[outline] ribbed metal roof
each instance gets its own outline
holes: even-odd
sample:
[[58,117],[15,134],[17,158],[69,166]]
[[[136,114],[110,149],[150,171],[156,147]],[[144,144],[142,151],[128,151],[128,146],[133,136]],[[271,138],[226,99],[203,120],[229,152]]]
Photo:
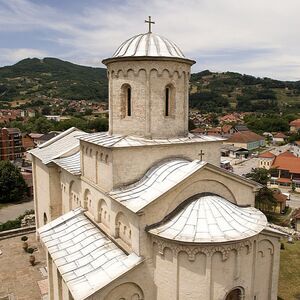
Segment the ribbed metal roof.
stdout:
[[121,135],[111,135],[106,132],[96,132],[98,133],[93,133],[80,137],[80,141],[81,140],[88,142],[105,147],[112,147],[117,148],[128,147],[132,147],[152,145],[177,144],[202,142],[215,141],[224,141],[225,139],[221,137],[212,136],[204,135],[197,135],[189,133],[186,137],[171,138],[167,139],[148,139],[141,137]]
[[167,239],[184,242],[202,243],[221,242],[236,241],[251,237],[261,232],[267,225],[267,219],[263,213],[253,207],[240,207],[221,197],[216,195],[200,195],[194,198],[181,210],[174,216],[174,213],[165,223],[151,226],[155,228],[149,230],[150,233]]
[[74,154],[67,157],[65,157],[53,160],[57,165],[74,175],[79,175],[81,174],[80,157],[80,153],[78,150],[78,152]]
[[182,159],[174,159],[162,162],[149,170],[141,180],[134,184],[118,189],[112,191],[109,195],[116,200],[134,212],[136,212],[143,208],[189,176],[204,166],[207,163],[196,160],[192,162]]
[[72,127],[56,136],[48,141],[29,151],[28,152],[41,160],[45,164],[49,163],[56,158],[58,158],[71,151],[79,147],[79,137],[88,134],[78,129],[73,127]]
[[70,291],[75,300],[83,300],[107,285],[123,274],[127,272],[143,260],[134,253],[128,255],[114,243],[84,215],[84,211],[81,207],[65,214],[42,227],[38,230],[41,238]]
[[137,57],[142,56],[159,57],[163,57],[186,58],[182,52],[176,44],[166,38],[151,32],[142,34],[136,35],[127,40],[121,44],[115,52],[112,57],[114,58],[119,57]]

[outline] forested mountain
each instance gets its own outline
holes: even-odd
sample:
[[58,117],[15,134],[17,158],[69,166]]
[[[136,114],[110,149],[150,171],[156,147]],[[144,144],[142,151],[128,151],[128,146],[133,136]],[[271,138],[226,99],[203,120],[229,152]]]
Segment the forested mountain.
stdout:
[[300,111],[300,81],[293,82],[289,81],[281,81],[268,78],[258,78],[253,76],[230,72],[219,73],[215,73],[205,70],[191,75],[190,106],[201,110],[218,112],[234,110],[241,111],[264,111],[268,112],[285,111]]
[[[37,99],[43,96],[50,98],[62,98],[68,100],[77,100],[81,99],[99,101],[107,101],[108,95],[106,69],[81,66],[54,58],[45,58],[41,60],[36,58],[31,59],[27,58],[19,62],[14,65],[0,68],[0,101],[8,101],[20,99]],[[274,80],[269,78],[258,78],[233,72],[215,73],[206,70],[198,73],[192,74],[191,78],[190,93],[190,106],[205,112],[250,111],[274,112],[283,111],[300,111],[300,81],[295,82]]]
[[107,84],[106,69],[102,68],[95,68],[77,65],[72,63],[53,58],[45,58],[41,60],[36,58],[31,59],[29,58],[19,62],[14,65],[0,68],[0,101],[9,101],[19,99],[34,99],[42,96],[46,96],[50,98],[60,98],[74,100],[81,99],[106,101],[108,93],[107,88]]

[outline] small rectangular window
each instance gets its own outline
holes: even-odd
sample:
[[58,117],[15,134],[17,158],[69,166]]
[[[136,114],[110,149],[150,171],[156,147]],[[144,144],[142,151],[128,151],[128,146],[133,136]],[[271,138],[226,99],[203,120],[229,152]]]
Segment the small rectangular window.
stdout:
[[169,116],[169,106],[170,98],[169,100],[170,96],[169,98],[170,94],[169,96],[170,93],[169,88],[166,88],[165,95],[165,116]]
[[131,116],[131,88],[128,88],[127,91],[127,116]]

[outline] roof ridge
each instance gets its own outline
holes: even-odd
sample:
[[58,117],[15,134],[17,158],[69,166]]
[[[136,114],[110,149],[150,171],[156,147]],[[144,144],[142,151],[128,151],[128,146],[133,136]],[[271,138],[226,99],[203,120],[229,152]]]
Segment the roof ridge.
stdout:
[[37,147],[41,149],[46,147],[69,134],[70,133],[76,130],[79,131],[83,131],[81,130],[80,130],[75,127],[72,127],[68,129],[67,130],[62,132],[48,141],[47,141],[39,146]]

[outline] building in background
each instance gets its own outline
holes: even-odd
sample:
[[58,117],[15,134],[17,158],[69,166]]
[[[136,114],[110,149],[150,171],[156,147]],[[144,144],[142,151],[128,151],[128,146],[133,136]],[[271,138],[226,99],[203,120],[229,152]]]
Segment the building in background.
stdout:
[[17,128],[2,128],[0,132],[0,160],[8,160],[12,161],[19,158],[22,158],[23,153],[22,140],[22,136],[21,131]]

